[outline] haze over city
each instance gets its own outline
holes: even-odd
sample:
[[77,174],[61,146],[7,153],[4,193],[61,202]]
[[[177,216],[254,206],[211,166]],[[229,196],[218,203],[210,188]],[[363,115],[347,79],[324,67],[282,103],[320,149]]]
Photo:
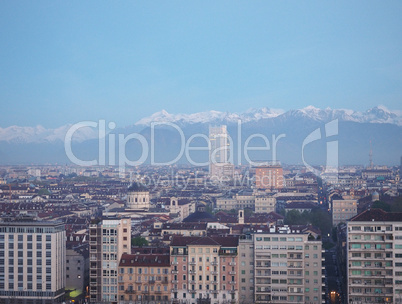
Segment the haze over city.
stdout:
[[0,304],[345,304],[402,303],[402,2],[398,1],[181,1],[0,1]]

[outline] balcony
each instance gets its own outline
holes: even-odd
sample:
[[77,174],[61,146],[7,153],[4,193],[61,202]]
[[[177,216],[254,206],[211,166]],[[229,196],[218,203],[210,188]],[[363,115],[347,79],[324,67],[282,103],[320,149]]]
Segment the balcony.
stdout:
[[194,270],[189,270],[189,273],[192,274],[196,274],[196,271]]
[[155,284],[155,280],[149,280],[148,283],[151,284]]
[[231,285],[235,285],[236,283],[236,281],[230,281],[229,284]]
[[219,290],[211,290],[209,291],[213,294],[218,294],[219,292]]
[[177,280],[173,280],[171,281],[173,284],[177,284],[179,282]]
[[216,271],[211,271],[211,273],[210,271],[211,275],[217,275],[219,273]]
[[230,262],[229,265],[231,266],[235,266],[236,264],[236,262]]
[[125,293],[128,294],[135,294],[136,292],[136,290],[132,289],[129,289],[125,290]]
[[217,261],[213,261],[212,260],[211,265],[216,266],[218,265],[218,262]]
[[171,264],[174,265],[178,265],[179,264],[178,261],[172,261]]
[[178,289],[176,288],[172,288],[174,289],[171,289],[172,294],[173,293],[178,291]]
[[196,262],[194,261],[189,261],[189,265],[196,265]]
[[189,290],[188,292],[192,294],[194,294],[198,291],[194,290]]
[[234,271],[230,271],[229,274],[231,275],[235,275],[237,273]]
[[172,270],[171,273],[174,274],[178,274],[178,270]]

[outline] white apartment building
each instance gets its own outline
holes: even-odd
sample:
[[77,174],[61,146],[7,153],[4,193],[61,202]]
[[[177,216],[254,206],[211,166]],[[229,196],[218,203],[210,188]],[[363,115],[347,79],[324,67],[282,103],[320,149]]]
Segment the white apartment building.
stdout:
[[38,303],[46,304],[55,303],[61,303],[64,299],[66,280],[66,261],[65,228],[63,223],[54,221],[37,221],[33,218],[23,218],[10,219],[4,219],[0,223],[0,303],[29,303],[33,304]]
[[388,213],[380,209],[369,209],[351,219],[347,224],[347,247],[348,303],[402,303],[402,213]]
[[269,233],[257,233],[253,235],[254,245],[254,303],[310,303],[315,304],[324,303],[323,279],[322,268],[323,270],[322,242],[306,231],[292,229],[289,227],[286,226],[282,227],[272,227]]
[[123,219],[106,219],[90,225],[90,285],[89,290],[91,303],[109,303],[117,301],[118,289],[118,267],[122,253],[131,253],[131,219],[125,218]]

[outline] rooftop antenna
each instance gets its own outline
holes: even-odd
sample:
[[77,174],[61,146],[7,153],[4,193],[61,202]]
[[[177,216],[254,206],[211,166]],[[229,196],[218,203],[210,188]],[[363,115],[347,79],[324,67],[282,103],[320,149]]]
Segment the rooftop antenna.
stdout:
[[370,145],[369,160],[369,168],[372,169],[373,169],[374,165],[373,167],[372,151],[372,143],[370,139]]

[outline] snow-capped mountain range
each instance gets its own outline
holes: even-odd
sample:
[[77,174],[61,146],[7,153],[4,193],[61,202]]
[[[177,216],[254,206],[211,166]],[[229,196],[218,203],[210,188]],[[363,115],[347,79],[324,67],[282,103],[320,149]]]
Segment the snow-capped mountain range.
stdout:
[[[47,129],[40,125],[34,127],[30,127],[12,126],[4,128],[0,128],[0,141],[6,141],[18,143],[45,142],[64,141],[66,133],[72,125],[68,124],[58,128],[52,129],[51,128]],[[74,132],[72,140],[78,142],[82,142],[89,139],[95,138],[98,136],[98,132],[95,128],[83,127]]]
[[165,122],[185,124],[206,123],[222,122],[223,123],[236,123],[239,119],[243,123],[258,121],[262,119],[270,119],[282,116],[285,118],[292,117],[299,118],[303,117],[322,122],[334,119],[339,119],[343,121],[350,121],[364,123],[388,123],[402,126],[402,111],[393,111],[389,110],[384,106],[378,106],[363,112],[346,109],[334,109],[328,108],[324,109],[320,109],[313,106],[309,106],[304,108],[296,110],[285,111],[280,109],[271,109],[267,108],[255,109],[250,109],[242,113],[236,113],[213,111],[202,112],[190,114],[171,114],[164,110],[155,113],[148,117],[141,119],[134,124],[138,126],[142,125],[147,126],[154,122]]
[[[148,117],[142,118],[134,124],[137,127],[144,127],[149,126],[152,122],[175,123],[180,125],[218,123],[224,123],[229,124],[236,123],[240,120],[242,123],[255,122],[266,119],[308,119],[320,122],[326,122],[336,118],[342,121],[349,121],[361,123],[387,123],[402,126],[402,111],[388,109],[384,106],[378,106],[363,112],[345,109],[321,109],[311,106],[296,110],[285,111],[278,109],[263,108],[259,109],[250,109],[242,113],[235,113],[215,111],[211,111],[188,114],[171,114],[164,110],[155,113]],[[10,126],[5,128],[0,128],[0,141],[14,142],[19,143],[64,141],[65,136],[72,124],[68,124],[54,129],[47,129],[39,125],[35,127]],[[97,138],[98,134],[97,129],[88,127],[79,129],[74,133],[73,140],[77,142],[82,142],[89,139]]]

